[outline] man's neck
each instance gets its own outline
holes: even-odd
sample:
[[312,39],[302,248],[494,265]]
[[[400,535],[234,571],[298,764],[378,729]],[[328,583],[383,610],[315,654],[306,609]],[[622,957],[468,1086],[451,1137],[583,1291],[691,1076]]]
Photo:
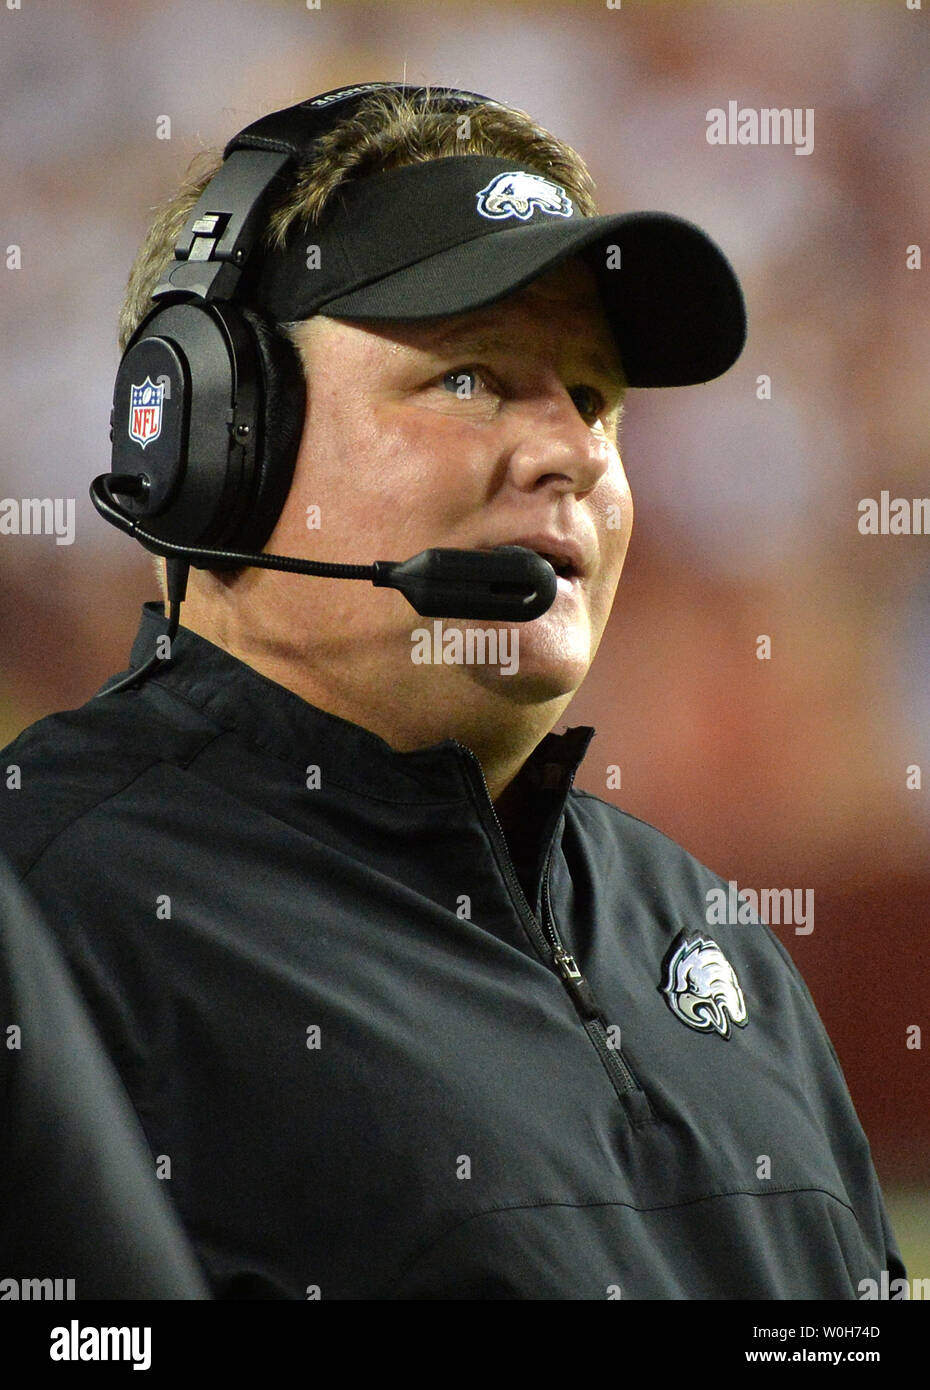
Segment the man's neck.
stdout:
[[195,603],[185,612],[183,625],[316,707],[373,732],[398,751],[414,751],[453,737],[472,751],[481,765],[490,796],[503,823],[510,815],[516,799],[504,795],[537,745],[552,730],[572,695],[524,706],[484,686],[477,690],[467,681],[445,698],[425,703],[399,684],[386,679],[342,678],[259,642],[248,640],[230,627],[217,628]]

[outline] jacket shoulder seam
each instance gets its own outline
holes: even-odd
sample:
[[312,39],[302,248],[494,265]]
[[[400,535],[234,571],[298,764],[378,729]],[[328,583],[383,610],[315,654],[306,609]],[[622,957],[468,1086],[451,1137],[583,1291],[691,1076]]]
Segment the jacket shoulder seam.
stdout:
[[169,762],[156,757],[139,769],[121,786],[95,800],[76,815],[68,819],[58,827],[39,849],[32,859],[19,875],[20,881],[24,883],[37,867],[42,859],[62,836],[88,816],[109,802],[121,796],[137,781],[157,766],[167,765],[184,767],[202,752],[212,742],[221,735],[215,732],[211,738],[197,748],[187,759]]

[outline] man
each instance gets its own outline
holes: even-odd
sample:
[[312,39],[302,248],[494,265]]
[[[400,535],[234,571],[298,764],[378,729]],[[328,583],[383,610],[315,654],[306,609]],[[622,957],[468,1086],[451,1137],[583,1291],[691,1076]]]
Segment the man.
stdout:
[[[595,657],[624,562],[633,508],[615,437],[627,387],[707,382],[736,360],[746,331],[738,285],[722,254],[697,228],[657,214],[596,219],[590,179],[578,156],[519,112],[484,99],[358,88],[314,99],[298,117],[333,109],[310,145],[290,137],[291,112],[264,117],[227,148],[230,188],[271,152],[286,159],[262,212],[262,244],[248,244],[249,214],[220,209],[220,184],[197,178],[159,218],[134,268],[121,328],[126,352],[114,400],[114,482],[151,537],[223,552],[190,576],[183,626],[175,626],[185,583],[169,570],[174,630],[159,605],[146,605],[128,676],[80,708],[27,729],[3,757],[21,768],[21,787],[4,798],[1,842],[55,929],[161,1164],[183,1223],[217,1296],[307,1298],[857,1298],[860,1280],[901,1268],[867,1148],[832,1048],[791,960],[766,927],[706,928],[707,893],[722,882],[658,832],[570,785],[593,731],[551,732]],[[400,592],[246,566],[250,548],[333,563],[407,557],[431,547],[489,553],[514,544],[549,558],[559,578],[553,604],[533,621],[502,623],[468,648],[476,623],[457,615],[423,625]],[[234,403],[204,409],[191,381],[204,334],[236,353],[255,324],[208,300],[224,275],[229,299],[269,319],[250,351],[266,361],[293,343],[307,381],[279,394],[262,432],[246,420],[238,375]],[[234,439],[279,442],[300,387],[302,408],[292,457],[259,467],[250,505],[225,484]],[[184,459],[206,498],[215,473],[232,531],[203,525]],[[212,473],[197,454],[214,425],[225,441]],[[273,508],[262,489],[277,468],[289,484]],[[248,513],[265,512],[255,541]]]

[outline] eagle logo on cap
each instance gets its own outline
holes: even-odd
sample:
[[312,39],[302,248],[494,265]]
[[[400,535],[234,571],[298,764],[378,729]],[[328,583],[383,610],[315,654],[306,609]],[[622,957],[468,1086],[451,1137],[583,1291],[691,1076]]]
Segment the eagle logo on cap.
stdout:
[[539,175],[522,171],[510,171],[498,175],[477,193],[477,211],[486,218],[497,220],[515,217],[523,221],[528,221],[536,209],[551,215],[569,217],[573,215],[573,204],[562,188]]
[[699,1031],[715,1031],[724,1038],[730,1038],[730,1024],[746,1027],[748,1016],[744,997],[734,970],[717,944],[709,939],[699,937],[691,941],[683,940],[673,952],[668,963],[663,993],[673,1014],[687,1025]]

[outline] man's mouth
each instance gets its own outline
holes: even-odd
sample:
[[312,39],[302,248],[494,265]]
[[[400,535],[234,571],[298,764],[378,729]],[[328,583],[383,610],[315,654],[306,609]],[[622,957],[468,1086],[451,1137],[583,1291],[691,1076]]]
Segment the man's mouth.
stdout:
[[550,563],[559,579],[571,580],[578,577],[577,569],[571,560],[546,551],[535,551],[542,558]]
[[560,590],[570,589],[575,583],[583,580],[590,569],[593,558],[579,538],[537,533],[529,536],[516,537],[498,543],[526,548],[534,552],[551,565],[560,581]]

